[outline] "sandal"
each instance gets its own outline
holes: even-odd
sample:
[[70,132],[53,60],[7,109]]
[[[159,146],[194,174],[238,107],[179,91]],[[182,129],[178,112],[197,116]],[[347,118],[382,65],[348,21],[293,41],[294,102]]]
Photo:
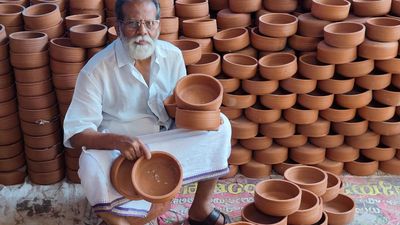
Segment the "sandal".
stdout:
[[218,219],[222,214],[223,220],[223,224],[227,224],[231,223],[231,220],[228,215],[221,212],[218,209],[214,208],[204,221],[196,221],[190,218],[188,220],[190,225],[215,225],[218,220]]

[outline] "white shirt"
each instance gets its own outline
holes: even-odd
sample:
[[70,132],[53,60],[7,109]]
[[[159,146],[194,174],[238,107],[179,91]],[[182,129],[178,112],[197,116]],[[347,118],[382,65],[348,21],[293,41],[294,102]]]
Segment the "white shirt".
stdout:
[[171,121],[163,105],[163,100],[172,94],[178,80],[186,75],[186,71],[181,51],[173,45],[167,42],[159,40],[155,42],[156,48],[151,60],[150,79],[148,86],[140,72],[134,66],[134,62],[124,49],[121,40],[117,39],[103,50],[95,55],[84,67],[80,72],[77,81],[72,101],[64,120],[64,143],[65,147],[71,147],[70,140],[72,136],[89,128],[101,132],[109,132],[126,135],[131,137],[160,131],[160,125],[168,129],[171,125]]

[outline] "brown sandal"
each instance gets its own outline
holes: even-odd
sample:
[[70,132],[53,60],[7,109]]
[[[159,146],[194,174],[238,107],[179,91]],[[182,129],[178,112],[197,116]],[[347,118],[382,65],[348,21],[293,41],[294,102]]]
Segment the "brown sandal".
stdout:
[[223,224],[227,224],[231,223],[231,220],[228,215],[221,212],[218,209],[214,208],[204,221],[196,221],[190,218],[188,220],[190,225],[215,225],[218,220],[218,219],[222,214],[224,221],[223,219]]

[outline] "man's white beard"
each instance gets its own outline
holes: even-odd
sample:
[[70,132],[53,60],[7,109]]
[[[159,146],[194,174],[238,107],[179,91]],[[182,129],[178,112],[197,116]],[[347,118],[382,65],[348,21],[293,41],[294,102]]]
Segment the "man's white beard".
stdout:
[[[121,40],[122,40],[127,52],[132,59],[135,60],[141,60],[149,58],[154,53],[155,49],[155,39],[153,39],[148,35],[142,35],[131,38],[128,38],[123,35],[122,30],[120,32]],[[143,40],[148,43],[141,45],[135,43],[140,41]]]

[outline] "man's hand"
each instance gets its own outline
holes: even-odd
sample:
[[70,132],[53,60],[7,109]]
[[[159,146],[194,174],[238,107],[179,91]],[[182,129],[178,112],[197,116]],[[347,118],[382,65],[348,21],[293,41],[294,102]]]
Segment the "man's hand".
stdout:
[[135,160],[144,155],[146,159],[150,159],[151,155],[150,151],[146,145],[141,141],[137,138],[132,138],[132,139],[127,136],[122,135],[118,135],[116,138],[115,143],[116,148],[119,150],[124,157],[130,160]]

